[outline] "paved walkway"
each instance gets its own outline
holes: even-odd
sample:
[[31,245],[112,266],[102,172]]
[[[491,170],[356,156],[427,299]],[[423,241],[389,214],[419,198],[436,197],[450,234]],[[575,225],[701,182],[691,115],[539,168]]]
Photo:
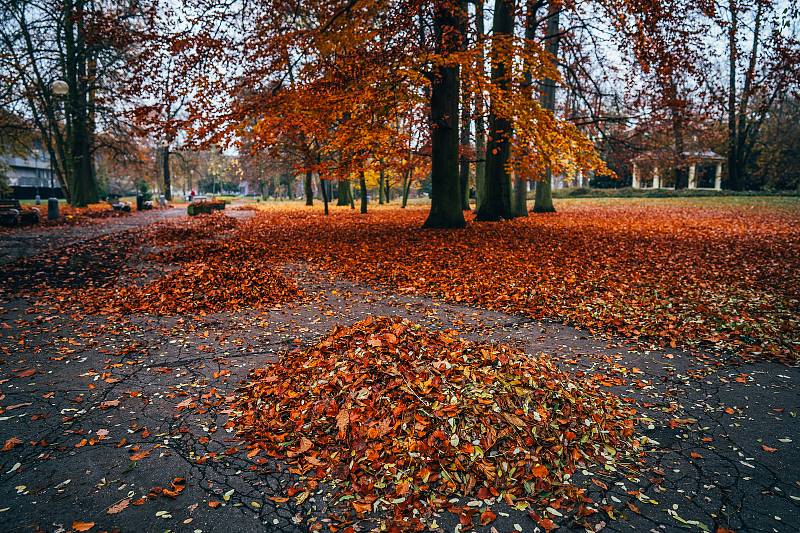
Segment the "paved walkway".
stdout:
[[[635,400],[644,416],[651,419],[640,430],[658,443],[649,455],[649,470],[627,478],[612,472],[591,472],[596,484],[579,475],[601,508],[592,523],[616,531],[717,530],[720,526],[737,531],[800,531],[800,467],[797,450],[800,370],[770,363],[729,366],[709,364],[719,360],[675,351],[636,352],[619,339],[599,338],[563,325],[366,289],[343,281],[328,282],[302,265],[285,266],[310,297],[280,310],[190,318],[133,317],[121,324],[96,317],[28,314],[29,301],[0,302],[0,441],[11,448],[0,453],[0,531],[67,530],[75,520],[97,523],[92,532],[116,527],[123,531],[306,531],[309,514],[322,520],[333,499],[324,486],[304,501],[275,502],[294,482],[279,464],[261,464],[235,449],[241,443],[227,427],[227,400],[250,369],[267,363],[290,346],[311,344],[338,323],[350,323],[370,315],[400,315],[433,327],[456,327],[467,337],[517,344],[531,352],[548,352],[569,370],[609,374],[612,389]],[[491,507],[499,516],[493,526],[498,531],[534,531],[536,525],[527,515],[496,504]],[[62,246],[65,241],[34,243],[26,253]],[[455,518],[445,512],[438,522],[446,532],[455,530]],[[70,242],[97,235],[74,228]]]
[[0,265],[6,264],[22,257],[34,255],[71,244],[108,234],[122,232],[126,230],[147,225],[159,220],[175,218],[186,214],[185,208],[172,208],[168,209],[136,212],[127,216],[116,217],[107,219],[98,219],[87,225],[40,227],[28,227],[5,230],[0,234]]

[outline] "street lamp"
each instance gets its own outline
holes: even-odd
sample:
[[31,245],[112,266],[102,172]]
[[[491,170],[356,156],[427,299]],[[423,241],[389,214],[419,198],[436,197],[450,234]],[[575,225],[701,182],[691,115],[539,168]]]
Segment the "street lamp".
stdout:
[[[69,90],[69,86],[64,80],[57,79],[52,82],[50,86],[52,93],[57,97],[60,103],[62,98],[68,94]],[[52,196],[48,200],[48,219],[53,220],[59,218],[59,208],[58,199]],[[51,160],[51,195],[53,192],[54,186],[53,181],[54,173],[54,161]],[[55,126],[57,129],[57,124]]]
[[51,83],[51,90],[53,94],[60,97],[64,96],[68,93],[69,87],[65,81],[61,80],[56,80]]

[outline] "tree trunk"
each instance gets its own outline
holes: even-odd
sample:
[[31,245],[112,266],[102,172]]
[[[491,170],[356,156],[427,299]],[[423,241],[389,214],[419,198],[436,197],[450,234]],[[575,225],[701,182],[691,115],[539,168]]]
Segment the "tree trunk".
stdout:
[[[561,7],[560,0],[551,0],[548,5],[546,39],[546,50],[557,64],[559,44],[559,18]],[[552,171],[547,168],[543,180],[537,183],[533,212],[555,212],[552,199]],[[545,78],[541,101],[543,108],[555,112],[555,101],[556,85],[553,79]]]
[[352,187],[352,183],[348,180],[349,197],[350,201],[350,208],[354,210],[355,208],[354,199],[354,195]]
[[391,195],[390,197],[391,190],[390,181],[387,176],[384,181],[385,197],[385,204],[389,204],[391,200]]
[[402,197],[401,208],[406,208],[412,179],[413,175],[413,167],[407,170],[404,176],[404,179],[402,187]]
[[729,72],[728,105],[728,188],[738,191],[743,190],[742,174],[738,157],[739,149],[738,142],[736,108],[736,80],[737,58],[738,8],[735,0],[729,0],[729,6],[731,18],[729,29]]
[[538,213],[555,212],[552,199],[551,183],[552,177],[549,167],[545,172],[545,178],[536,183],[534,206],[533,211]]
[[[424,227],[431,228],[460,228],[466,225],[461,206],[461,198],[458,163],[458,155],[459,133],[458,129],[459,95],[459,67],[455,65],[438,65],[435,69],[431,82],[430,108],[432,160],[431,175],[431,208]],[[458,13],[447,0],[437,0],[434,5],[434,29],[436,40],[436,52],[442,54],[459,51],[463,37],[458,30],[461,26],[459,16],[466,13],[466,0],[461,0],[458,4],[462,13]]]
[[674,79],[674,74],[671,74],[668,81],[667,92],[667,96],[669,103],[673,141],[675,151],[674,155],[673,172],[674,185],[676,190],[688,188],[688,175],[684,166],[685,160],[684,156],[685,148],[683,129],[684,106],[678,95],[678,86]]
[[469,161],[468,154],[470,143],[470,100],[467,93],[465,84],[462,84],[461,107],[460,153],[460,166],[461,204],[462,210],[470,211],[469,184]]
[[[480,207],[485,196],[486,150],[486,136],[484,120],[484,104],[482,91],[475,95],[475,133],[476,155],[475,176],[476,198],[476,209]],[[483,0],[476,0],[476,39],[479,43],[479,53],[477,59],[478,69],[482,74],[485,67],[485,59],[483,47],[481,41],[485,34],[484,24],[484,19]]]
[[361,197],[360,207],[360,211],[363,215],[367,213],[368,203],[367,188],[365,176],[363,169],[359,174],[359,178]]
[[[511,202],[511,181],[508,166],[511,154],[511,143],[513,136],[513,123],[509,118],[498,116],[497,111],[499,104],[497,100],[498,96],[494,96],[490,103],[489,126],[489,137],[486,150],[486,168],[485,199],[478,210],[476,219],[482,221],[493,221],[514,218],[514,213]],[[499,43],[493,42],[491,51],[492,71],[491,76],[492,82],[500,93],[499,98],[507,98],[511,91],[510,76],[511,65],[507,65],[507,58],[501,57]],[[510,38],[513,34],[515,4],[514,0],[496,0],[493,22],[493,32],[495,37],[501,36]]]
[[313,193],[312,180],[313,174],[311,170],[307,170],[305,174],[304,185],[304,190],[306,202],[305,205],[309,206],[313,206]]
[[168,144],[163,147],[162,163],[163,167],[164,193],[165,198],[168,202],[172,200],[171,185],[171,178],[169,160],[170,162],[170,150]]
[[379,181],[378,185],[379,201],[379,205],[384,205],[384,183],[385,175],[383,167],[381,163],[381,167],[379,171]]
[[[532,55],[539,23],[538,15],[540,7],[544,4],[544,0],[527,0],[525,30],[525,51]],[[528,216],[527,200],[528,186],[528,180],[530,177],[517,173],[515,175],[514,192],[514,207],[516,216]],[[534,99],[534,83],[532,71],[536,66],[529,64],[529,56],[526,56],[523,68],[526,86],[524,90],[529,98]]]
[[68,92],[65,113],[70,124],[69,146],[70,170],[69,175],[71,179],[70,188],[72,205],[83,206],[100,201],[94,169],[91,146],[91,134],[89,130],[87,70],[87,52],[83,25],[85,24],[83,13],[85,0],[67,0],[64,4],[64,31],[65,57]]
[[340,179],[337,183],[337,194],[338,198],[337,205],[340,206],[346,206],[350,205],[350,185],[349,180]]
[[329,199],[327,190],[325,180],[324,181],[320,175],[320,188],[324,206],[324,214],[327,215],[329,214]]

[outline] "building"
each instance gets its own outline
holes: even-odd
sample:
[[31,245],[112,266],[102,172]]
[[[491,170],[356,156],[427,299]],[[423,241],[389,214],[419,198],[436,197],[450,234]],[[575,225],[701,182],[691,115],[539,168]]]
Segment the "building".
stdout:
[[23,156],[14,155],[6,156],[0,155],[0,162],[7,166],[6,174],[8,178],[8,184],[13,187],[22,187],[51,188],[57,185],[51,166],[49,154],[36,145],[29,153]]
[[[681,155],[682,163],[680,167],[688,169],[688,189],[696,189],[721,190],[722,178],[722,168],[725,158],[710,150],[700,151],[683,152]],[[662,154],[648,153],[638,156],[632,160],[632,188],[638,189],[651,188],[655,189],[666,188],[674,188],[675,184],[672,180],[670,171],[673,165],[658,162],[668,158]]]

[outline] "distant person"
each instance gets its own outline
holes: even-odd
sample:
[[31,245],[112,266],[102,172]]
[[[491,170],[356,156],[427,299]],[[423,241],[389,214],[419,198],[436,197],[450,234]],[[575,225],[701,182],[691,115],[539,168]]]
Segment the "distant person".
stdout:
[[191,202],[193,202],[194,198],[196,194],[194,190],[192,190],[190,191],[189,200]]

